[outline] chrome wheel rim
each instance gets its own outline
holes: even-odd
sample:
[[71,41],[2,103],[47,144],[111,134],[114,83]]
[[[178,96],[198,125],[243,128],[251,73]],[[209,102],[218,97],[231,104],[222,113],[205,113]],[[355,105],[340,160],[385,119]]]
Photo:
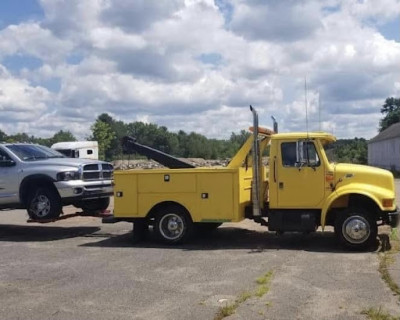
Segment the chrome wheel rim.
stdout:
[[180,216],[174,213],[170,213],[165,215],[161,218],[159,225],[160,232],[162,236],[166,239],[171,240],[176,240],[180,238],[184,232],[185,228],[185,224],[183,218]]
[[371,233],[369,222],[365,218],[361,216],[351,216],[346,219],[343,224],[342,229],[342,233],[345,239],[350,243],[355,244],[359,244],[365,242],[369,237]]
[[50,201],[46,196],[42,195],[37,195],[39,196],[36,196],[32,203],[31,208],[32,213],[36,216],[41,218],[46,217],[49,213],[51,208]]

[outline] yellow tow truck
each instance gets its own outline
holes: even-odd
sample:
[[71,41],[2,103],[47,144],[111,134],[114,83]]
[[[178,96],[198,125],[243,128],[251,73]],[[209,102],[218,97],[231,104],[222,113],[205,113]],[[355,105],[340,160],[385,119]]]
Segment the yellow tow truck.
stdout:
[[[134,223],[134,238],[141,239],[151,224],[158,239],[165,243],[172,244],[186,242],[196,226],[205,230],[216,228],[225,222],[238,222],[248,218],[267,226],[270,231],[282,232],[314,232],[319,227],[333,226],[338,240],[348,248],[358,250],[367,248],[376,241],[378,225],[387,224],[395,228],[399,222],[399,213],[396,207],[393,175],[389,171],[373,167],[349,164],[330,163],[323,147],[337,139],[330,134],[321,132],[297,133],[277,133],[258,126],[258,116],[256,110],[250,106],[253,116],[252,134],[226,167],[210,168],[195,168],[189,164],[166,154],[136,143],[134,139],[125,136],[123,147],[126,152],[140,152],[169,167],[164,169],[115,171],[114,176],[114,215],[104,219],[103,223],[113,223],[119,221],[129,221]],[[261,159],[268,144],[270,144],[269,165],[263,165]]]

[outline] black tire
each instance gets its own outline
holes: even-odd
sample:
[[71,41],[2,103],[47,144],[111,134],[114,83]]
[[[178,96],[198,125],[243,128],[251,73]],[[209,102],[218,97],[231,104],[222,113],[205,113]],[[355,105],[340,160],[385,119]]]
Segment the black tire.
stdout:
[[370,213],[365,208],[349,208],[345,210],[337,213],[335,221],[335,233],[340,243],[348,249],[357,251],[369,249],[371,247],[376,244],[377,238],[377,225],[376,221]]
[[110,200],[110,197],[102,198],[95,199],[83,200],[80,204],[79,202],[79,207],[86,213],[93,214],[101,212],[107,209],[109,205],[110,201]]
[[148,223],[146,219],[139,219],[134,222],[133,221],[132,241],[135,244],[141,241],[146,239],[147,235],[148,235],[149,227]]
[[35,191],[31,193],[28,200],[27,209],[29,215],[31,219],[35,220],[39,220],[54,219],[59,217],[62,211],[62,207],[61,200],[57,192],[53,188],[47,187],[40,187]]
[[158,240],[166,244],[180,244],[185,242],[192,236],[193,230],[193,223],[189,214],[186,209],[178,205],[169,205],[160,209],[156,215],[153,228],[156,236]]
[[207,223],[196,223],[194,224],[196,232],[201,233],[209,233],[215,231],[218,227],[222,225],[222,223],[213,222],[209,222]]

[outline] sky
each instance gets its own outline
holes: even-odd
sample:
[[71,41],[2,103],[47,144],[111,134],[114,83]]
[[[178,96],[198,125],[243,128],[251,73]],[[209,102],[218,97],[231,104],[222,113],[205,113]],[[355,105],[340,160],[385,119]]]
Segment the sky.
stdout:
[[387,97],[400,97],[400,0],[147,0],[0,0],[0,129],[9,135],[22,132],[39,137],[50,137],[60,130],[68,130],[81,140],[90,136],[90,127],[101,113],[109,113],[114,119],[126,122],[141,121],[165,126],[172,131],[196,132],[211,138],[229,138],[230,134],[250,127],[252,119],[249,104],[258,110],[260,126],[272,127],[271,115],[277,119],[280,132],[305,131],[316,131],[323,130],[334,134],[339,138],[363,137],[369,139],[377,135],[381,107]]

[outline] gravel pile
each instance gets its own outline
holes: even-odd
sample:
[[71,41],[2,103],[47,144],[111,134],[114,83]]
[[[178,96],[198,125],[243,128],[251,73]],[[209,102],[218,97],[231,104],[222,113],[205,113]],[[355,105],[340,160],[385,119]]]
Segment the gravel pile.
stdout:
[[[140,169],[156,169],[165,168],[164,166],[152,160],[113,160],[114,170]],[[229,163],[229,159],[221,160],[207,160],[200,158],[188,158],[186,159],[179,159],[198,167],[225,167]]]

